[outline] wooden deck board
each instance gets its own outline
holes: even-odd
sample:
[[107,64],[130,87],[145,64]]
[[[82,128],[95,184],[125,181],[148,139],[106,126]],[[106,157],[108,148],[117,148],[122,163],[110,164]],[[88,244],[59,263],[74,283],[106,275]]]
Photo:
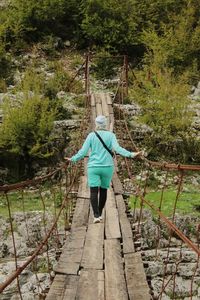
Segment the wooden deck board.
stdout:
[[119,242],[117,239],[105,240],[105,289],[106,299],[113,300],[128,300],[128,296],[126,286],[122,260],[121,253],[120,240]]
[[87,178],[86,176],[82,176],[81,175],[80,180],[79,186],[78,193],[77,197],[80,198],[84,198],[89,199],[90,197],[90,192],[89,188],[87,184]]
[[72,222],[71,228],[73,228],[85,226],[88,224],[89,212],[89,206],[90,204],[89,199],[78,198],[77,200],[77,204],[76,205]]
[[92,106],[94,107],[91,107],[91,126],[90,124],[91,131],[95,130],[95,120],[97,115],[96,110],[96,106]]
[[123,250],[123,254],[135,252],[135,247],[134,247],[132,230],[131,225],[127,217],[126,212],[126,208],[124,200],[122,196],[123,195],[116,195],[116,201],[118,210],[120,226],[122,236]]
[[103,300],[105,299],[104,294],[104,273],[103,271],[95,270],[83,270],[80,275],[80,279],[78,285],[77,293],[76,298],[78,300]]
[[87,231],[85,243],[81,265],[84,269],[91,269],[102,270],[103,268],[103,255],[104,235],[104,225],[103,223],[99,223],[97,224],[90,224]]
[[93,108],[96,104],[95,99],[95,95],[93,93],[91,96],[91,105]]
[[105,234],[107,239],[114,239],[121,238],[121,234],[119,226],[119,221],[118,212],[116,206],[114,195],[113,191],[109,189],[108,191],[108,195],[106,203],[106,210],[105,229]]
[[[131,226],[126,214],[126,206],[122,196],[123,192],[123,188],[117,173],[117,162],[115,159],[116,169],[112,182],[113,188],[108,190],[108,196],[104,213],[104,219],[101,223],[93,224],[93,213],[90,204],[90,192],[87,186],[86,168],[87,158],[84,159],[84,176],[81,176],[78,190],[77,199],[72,222],[71,231],[67,237],[63,247],[61,256],[55,269],[56,275],[47,297],[46,300],[134,300],[150,300],[149,290],[140,253],[135,253]],[[114,123],[114,114],[112,104],[112,100],[109,94],[98,93],[91,96],[91,129],[94,130],[95,126],[95,119],[97,115],[104,114],[107,118],[112,131]]]
[[126,280],[129,297],[130,300],[142,300],[140,299],[146,300],[150,300],[149,288],[147,283],[143,265],[141,255],[140,253],[133,253],[129,254],[124,254],[125,268]]
[[77,275],[80,268],[81,261],[82,257],[86,233],[86,227],[77,227],[79,228],[74,228],[70,235],[68,235],[64,245],[63,250],[57,265],[55,268],[55,272],[57,273],[66,274],[70,274]]
[[109,110],[106,99],[104,96],[104,95],[105,94],[101,95],[102,109],[102,114],[108,118],[110,113],[109,114]]
[[52,284],[49,292],[46,298],[46,300],[75,300],[76,296],[77,288],[78,284],[79,276],[69,275],[56,275]]
[[106,100],[106,101],[108,105],[112,105],[112,99],[110,95],[111,94],[106,93],[105,95],[104,93]]
[[116,196],[116,202],[118,210],[120,215],[126,212],[126,206],[123,198],[121,194],[117,195]]
[[115,195],[116,194],[123,194],[123,187],[116,172],[115,171],[113,175],[112,182]]

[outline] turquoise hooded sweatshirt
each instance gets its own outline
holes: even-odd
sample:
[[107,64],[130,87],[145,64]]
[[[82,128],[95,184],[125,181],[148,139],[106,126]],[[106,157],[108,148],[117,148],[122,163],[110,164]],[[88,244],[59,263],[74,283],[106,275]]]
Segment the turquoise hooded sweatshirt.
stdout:
[[[114,162],[112,157],[111,155],[105,148],[99,139],[94,132],[91,132],[87,137],[82,147],[78,152],[77,154],[71,157],[71,161],[74,162],[78,161],[86,156],[89,151],[88,168],[91,167],[114,166]],[[99,134],[106,145],[110,150],[113,150],[117,153],[125,157],[129,157],[132,158],[136,155],[132,152],[128,151],[119,145],[115,134],[112,132],[104,130],[98,130],[97,133]]]

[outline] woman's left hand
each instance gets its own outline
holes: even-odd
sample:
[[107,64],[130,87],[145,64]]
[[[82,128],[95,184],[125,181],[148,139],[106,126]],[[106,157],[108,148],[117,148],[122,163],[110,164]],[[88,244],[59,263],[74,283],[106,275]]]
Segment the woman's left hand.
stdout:
[[71,160],[72,159],[68,157],[64,157],[65,160],[70,162]]

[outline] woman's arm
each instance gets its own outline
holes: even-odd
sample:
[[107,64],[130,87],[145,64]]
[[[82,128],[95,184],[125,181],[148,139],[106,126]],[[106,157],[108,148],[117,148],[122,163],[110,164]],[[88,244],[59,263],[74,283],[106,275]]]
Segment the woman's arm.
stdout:
[[115,134],[113,134],[112,141],[112,148],[119,154],[125,157],[129,157],[132,158],[140,156],[142,156],[143,151],[137,152],[131,152],[120,146],[116,138]]
[[69,160],[73,162],[76,162],[80,160],[86,156],[89,150],[90,146],[90,134],[89,134],[86,139],[82,146],[82,148],[77,152],[78,153],[74,155],[70,158],[65,157],[67,158],[64,159]]

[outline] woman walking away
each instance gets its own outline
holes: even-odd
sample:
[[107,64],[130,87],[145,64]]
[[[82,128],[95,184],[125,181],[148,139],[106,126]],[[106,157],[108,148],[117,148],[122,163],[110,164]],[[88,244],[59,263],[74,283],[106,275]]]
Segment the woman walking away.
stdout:
[[67,160],[74,162],[76,162],[83,158],[87,155],[88,151],[90,151],[89,156],[87,168],[88,182],[90,189],[90,199],[94,215],[94,223],[99,223],[102,218],[102,211],[105,205],[107,197],[107,190],[110,186],[114,170],[114,166],[113,155],[112,150],[121,155],[125,157],[135,158],[142,155],[142,151],[140,152],[130,152],[125,149],[119,145],[114,133],[107,130],[106,117],[101,115],[95,119],[96,127],[96,131],[90,133],[87,137],[82,147],[78,152],[78,153],[70,158],[64,158]]

